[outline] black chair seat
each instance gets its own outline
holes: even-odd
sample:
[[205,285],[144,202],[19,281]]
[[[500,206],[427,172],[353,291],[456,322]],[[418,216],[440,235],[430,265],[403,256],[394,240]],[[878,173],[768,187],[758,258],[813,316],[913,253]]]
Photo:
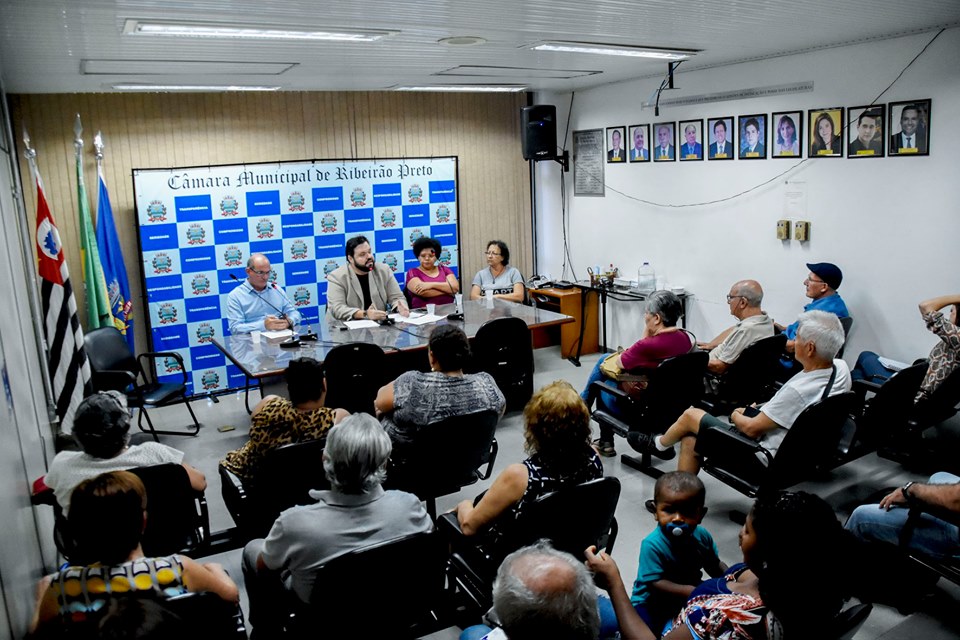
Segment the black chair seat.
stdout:
[[534,360],[531,334],[529,328],[523,320],[513,317],[502,317],[490,320],[481,325],[473,341],[474,367],[479,371],[485,371],[493,377],[505,398],[507,411],[521,410],[533,395]]
[[[141,431],[149,433],[159,442],[158,434],[197,436],[200,425],[192,408],[187,393],[187,375],[182,356],[175,352],[147,352],[134,357],[124,336],[114,327],[100,327],[84,334],[84,346],[91,368],[91,383],[95,391],[115,390],[126,394],[130,406],[139,407],[138,427]],[[193,422],[183,431],[156,430],[145,406],[159,407],[181,401],[186,405]],[[162,382],[157,378],[156,362],[161,359],[175,362],[183,379],[179,382]],[[144,429],[143,422],[146,417],[148,427]]]
[[771,388],[780,366],[779,361],[786,342],[786,337],[783,333],[759,340],[743,350],[735,362],[721,375],[707,374],[707,378],[714,377],[718,382],[716,394],[708,394],[700,401],[700,406],[710,413],[717,415],[727,415],[735,408],[747,406],[755,402],[765,401],[772,395]]
[[375,416],[374,403],[378,390],[386,383],[385,354],[379,346],[367,343],[351,343],[337,346],[330,350],[322,362],[327,389],[324,405],[330,408],[342,408],[351,413],[367,413]]

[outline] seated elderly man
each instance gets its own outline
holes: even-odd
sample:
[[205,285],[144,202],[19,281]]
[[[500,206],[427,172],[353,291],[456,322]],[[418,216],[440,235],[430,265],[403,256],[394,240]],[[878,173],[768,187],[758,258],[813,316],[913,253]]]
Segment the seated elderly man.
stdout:
[[[842,270],[832,263],[807,263],[810,272],[804,281],[805,289],[805,295],[812,300],[804,307],[804,311],[826,311],[834,314],[839,318],[849,317],[849,313],[843,300],[837,291],[843,279]],[[786,351],[794,353],[796,336],[799,325],[799,320],[787,326],[776,325],[778,329],[783,331],[787,337]],[[793,364],[790,360],[788,368],[793,368]]]
[[460,636],[460,640],[473,640],[481,638],[489,640],[538,640],[542,638],[563,638],[567,640],[595,640],[601,630],[596,589],[591,575],[585,566],[570,554],[553,549],[547,541],[542,541],[509,554],[499,567],[493,588],[493,611],[502,626],[494,630],[482,625],[467,628]]
[[710,428],[735,429],[761,442],[771,454],[775,452],[798,416],[806,407],[827,396],[849,391],[852,383],[849,370],[845,362],[835,358],[844,341],[844,332],[838,318],[832,313],[821,311],[809,311],[800,314],[796,339],[796,357],[803,367],[802,372],[793,377],[762,407],[748,407],[735,409],[730,418],[732,426],[700,409],[689,407],[664,434],[655,437],[645,433],[629,432],[628,441],[635,450],[650,453],[662,459],[672,459],[675,455],[674,447],[679,441],[682,447],[677,469],[697,474],[700,469],[700,457],[695,451],[696,438],[701,430]]
[[[879,504],[858,506],[853,512],[844,527],[860,539],[898,545],[901,532],[907,520],[910,506],[914,504],[929,505],[960,515],[960,477],[944,472],[932,474],[927,483],[908,482],[883,498]],[[924,512],[920,518],[908,542],[910,548],[931,556],[943,558],[960,558],[960,527]]]
[[55,456],[44,479],[45,484],[53,490],[57,501],[65,512],[69,511],[71,493],[81,482],[104,473],[169,463],[182,465],[187,472],[192,488],[202,492],[206,487],[206,477],[198,470],[183,462],[184,453],[166,445],[156,442],[147,442],[137,445],[129,445],[129,430],[131,418],[124,395],[116,391],[106,391],[90,395],[81,402],[74,417],[73,434],[83,451],[62,451]]
[[763,289],[756,280],[742,280],[733,285],[726,297],[730,312],[739,321],[709,342],[697,344],[701,349],[710,351],[708,366],[708,371],[715,374],[722,374],[738,359],[743,350],[761,339],[774,335],[774,326],[772,321],[761,308]]
[[[392,448],[390,440],[378,421],[368,414],[354,414],[329,430],[322,461],[326,475],[333,489],[327,491],[311,491],[310,496],[318,501],[314,504],[294,507],[281,513],[266,538],[251,540],[243,550],[243,571],[250,604],[249,618],[259,637],[278,637],[289,592],[304,603],[309,603],[316,570],[330,560],[347,552],[416,533],[432,531],[433,525],[419,499],[411,494],[399,491],[386,491],[381,487]],[[371,576],[371,585],[375,584],[376,576]]]

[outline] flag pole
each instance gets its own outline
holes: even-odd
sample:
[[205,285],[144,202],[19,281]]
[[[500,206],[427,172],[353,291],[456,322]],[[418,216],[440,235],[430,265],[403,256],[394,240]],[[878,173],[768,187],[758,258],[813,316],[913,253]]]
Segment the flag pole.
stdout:
[[[35,311],[32,316],[35,337],[41,349],[39,360],[47,409],[47,417],[50,425],[57,425],[56,429],[61,429],[60,420],[56,411],[56,404],[49,365],[49,347],[44,330],[42,305],[40,301],[38,277],[34,252],[27,238],[32,238],[35,242],[35,234],[28,233],[29,221],[24,207],[23,216],[24,223],[21,235],[24,255],[31,258],[32,268],[27,268],[28,264],[24,264],[26,274],[31,285],[28,289],[31,306]],[[42,184],[36,162],[37,153],[31,144],[31,140],[25,124],[22,129],[22,137],[24,144],[24,156],[27,161],[31,176],[31,188]]]

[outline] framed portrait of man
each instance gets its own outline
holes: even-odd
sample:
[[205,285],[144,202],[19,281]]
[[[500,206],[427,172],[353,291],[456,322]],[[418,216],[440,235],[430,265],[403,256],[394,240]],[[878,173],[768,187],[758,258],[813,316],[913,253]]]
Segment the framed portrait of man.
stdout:
[[883,157],[885,149],[885,140],[887,131],[884,127],[885,113],[885,104],[854,107],[849,107],[847,113],[847,157],[854,158]]
[[771,134],[771,158],[802,158],[803,122],[803,111],[790,111],[788,112],[775,112],[771,114],[772,129]]
[[809,131],[809,144],[808,157],[812,158],[833,157],[843,157],[843,139],[840,134],[844,125],[844,107],[838,107],[834,108],[815,109],[808,111]]
[[888,120],[890,132],[888,154],[892,156],[916,156],[929,155],[931,118],[931,99],[889,103],[889,116]]
[[650,143],[649,124],[629,125],[629,138],[630,148],[628,154],[628,162],[633,163],[649,162],[651,157],[650,154]]
[[710,160],[733,160],[735,156],[734,150],[735,146],[735,137],[734,120],[733,116],[712,118],[707,120],[707,132],[709,144],[707,151],[707,158]]
[[606,127],[607,153],[607,163],[626,163],[626,151],[625,147],[626,131],[626,126]]
[[687,121],[680,121],[678,126],[683,138],[680,142],[678,156],[680,161],[703,160],[704,156],[702,140],[703,120],[689,120]]
[[739,147],[739,160],[752,160],[763,159],[767,158],[766,145],[766,130],[767,118],[765,114],[738,115]]
[[663,162],[672,161],[676,160],[675,133],[676,124],[674,122],[654,123],[655,139],[655,146],[653,152],[654,162]]

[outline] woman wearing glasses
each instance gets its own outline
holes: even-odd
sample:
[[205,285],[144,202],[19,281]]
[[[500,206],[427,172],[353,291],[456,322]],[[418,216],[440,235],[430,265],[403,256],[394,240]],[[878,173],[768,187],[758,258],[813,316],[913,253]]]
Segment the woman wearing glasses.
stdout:
[[470,299],[477,300],[483,297],[488,291],[492,291],[493,297],[516,302],[523,302],[525,293],[524,288],[523,278],[518,269],[509,265],[509,249],[503,241],[493,240],[488,243],[486,251],[487,268],[480,270],[473,279]]

